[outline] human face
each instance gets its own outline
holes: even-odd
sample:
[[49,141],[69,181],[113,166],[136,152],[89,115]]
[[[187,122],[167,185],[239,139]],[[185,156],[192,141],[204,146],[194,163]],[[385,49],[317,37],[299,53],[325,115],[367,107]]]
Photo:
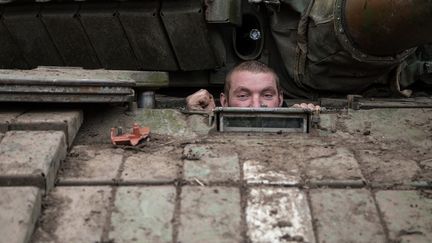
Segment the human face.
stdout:
[[256,108],[261,107],[269,107],[269,108],[282,106],[283,96],[281,92],[278,92],[276,81],[274,75],[271,73],[255,73],[247,71],[236,71],[231,74],[231,79],[229,93],[227,98],[223,92],[220,97],[221,103],[223,107],[252,107]]

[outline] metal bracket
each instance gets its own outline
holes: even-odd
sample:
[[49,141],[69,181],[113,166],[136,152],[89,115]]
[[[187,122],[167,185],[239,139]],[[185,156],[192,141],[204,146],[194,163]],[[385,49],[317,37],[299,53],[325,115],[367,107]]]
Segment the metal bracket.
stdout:
[[358,110],[359,108],[359,99],[363,97],[359,95],[347,95],[347,100],[348,108],[355,109],[353,110]]
[[280,4],[281,6],[280,0],[248,0],[249,4],[257,4],[264,3],[267,7],[272,9],[277,12],[280,12]]
[[133,146],[137,145],[141,141],[145,139],[149,140],[150,128],[146,127],[140,127],[140,125],[136,123],[135,123],[130,134],[123,134],[122,128],[121,127],[117,128],[111,128],[111,138],[112,144],[117,145],[129,145],[129,144]]
[[424,67],[426,73],[428,74],[432,74],[432,62],[425,62]]
[[365,109],[384,108],[432,108],[432,99],[427,97],[409,98],[368,98],[364,98],[360,96],[356,95],[348,95],[348,107],[355,110]]
[[275,5],[279,6],[280,4],[280,0],[249,0],[249,3],[263,3],[271,5]]
[[241,25],[242,18],[241,9],[241,0],[206,0],[205,3],[207,7],[206,12],[206,19],[208,23],[230,23],[236,25]]
[[306,109],[292,108],[248,108],[226,107],[216,107],[214,110],[214,114],[218,131],[223,132],[293,132],[308,133],[311,125],[311,111]]
[[73,103],[116,103],[129,102],[133,101],[135,94],[133,88],[136,88],[136,79],[141,80],[147,80],[142,77],[151,76],[149,72],[133,71],[93,70],[87,70],[80,68],[41,67],[31,70],[20,70],[0,69],[0,102],[50,102]]

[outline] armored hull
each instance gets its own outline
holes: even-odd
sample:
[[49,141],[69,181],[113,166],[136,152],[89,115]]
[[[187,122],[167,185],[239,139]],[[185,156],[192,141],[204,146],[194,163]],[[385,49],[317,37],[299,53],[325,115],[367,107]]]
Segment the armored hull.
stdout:
[[428,29],[432,19],[429,2],[421,1],[394,4],[390,1],[370,1],[365,6],[349,0],[335,0],[317,1],[305,0],[293,2],[289,1],[203,0],[91,1],[0,1],[0,69],[33,69],[41,66],[76,67],[93,70],[163,71],[169,77],[158,85],[148,87],[145,80],[135,80],[142,90],[165,86],[176,87],[201,87],[223,84],[225,75],[232,66],[241,61],[257,59],[276,69],[286,94],[293,97],[316,97],[330,94],[363,93],[370,89],[386,87],[397,95],[408,96],[412,93],[405,90],[418,80],[431,84],[431,71],[430,48],[423,45],[432,41],[429,32],[422,33],[422,29]]

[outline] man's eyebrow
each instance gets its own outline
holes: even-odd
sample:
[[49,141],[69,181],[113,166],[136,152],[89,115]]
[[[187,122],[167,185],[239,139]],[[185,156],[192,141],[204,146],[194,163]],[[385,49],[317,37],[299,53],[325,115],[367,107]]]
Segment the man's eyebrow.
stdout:
[[261,91],[263,92],[267,92],[269,91],[273,92],[277,92],[277,91],[274,87],[270,86],[265,88]]
[[248,92],[250,92],[250,89],[246,88],[248,87],[241,86],[239,87],[237,87],[234,91],[233,89],[233,93],[245,91]]

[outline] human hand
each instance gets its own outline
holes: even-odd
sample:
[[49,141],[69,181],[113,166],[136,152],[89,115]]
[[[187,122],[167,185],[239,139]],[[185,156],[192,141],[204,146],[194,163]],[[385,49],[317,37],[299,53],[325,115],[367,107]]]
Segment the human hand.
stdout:
[[214,109],[215,108],[215,104],[213,96],[206,90],[205,89],[201,89],[191,95],[189,95],[186,99],[186,104],[187,110],[192,111],[210,111]]
[[313,111],[320,111],[321,109],[322,108],[318,105],[315,105],[311,103],[307,104],[306,103],[303,103],[299,104],[295,104],[291,107],[296,108],[307,109]]

